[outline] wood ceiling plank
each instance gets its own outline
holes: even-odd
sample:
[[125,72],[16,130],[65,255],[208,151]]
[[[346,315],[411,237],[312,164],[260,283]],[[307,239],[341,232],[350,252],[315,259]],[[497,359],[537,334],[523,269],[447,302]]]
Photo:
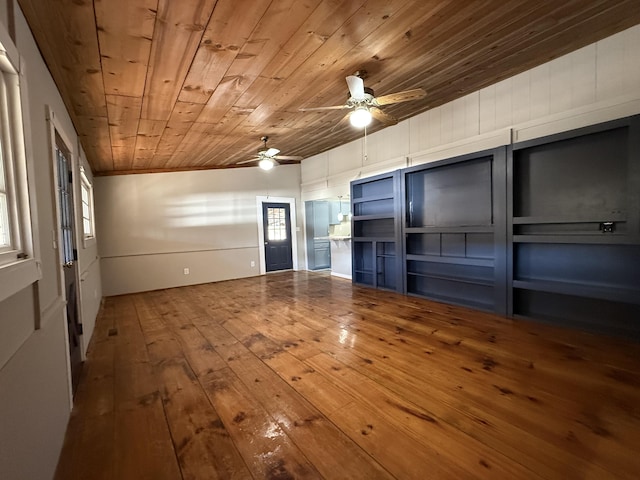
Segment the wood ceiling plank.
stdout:
[[[294,73],[278,86],[278,90],[272,93],[264,100],[274,109],[295,103],[297,108],[303,106],[298,99],[308,97],[315,89],[330,86],[335,89],[342,84],[342,90],[346,93],[347,89],[343,79],[335,76],[334,72],[341,67],[342,77],[347,75],[358,69],[357,62],[342,62],[339,67],[337,63],[346,56],[357,45],[372,33],[382,30],[388,25],[392,23],[392,19],[400,12],[412,10],[413,5],[408,2],[395,2],[392,7],[375,0],[368,2],[361,8],[330,37],[316,52],[306,59]],[[264,108],[256,112],[246,120],[254,125],[264,120]],[[333,102],[338,105],[346,100],[344,93]],[[376,15],[372,15],[372,10],[376,10]],[[367,18],[367,21],[360,21],[361,18]],[[326,72],[333,72],[329,76]]]
[[[348,21],[342,23],[329,39],[311,55],[306,58],[302,65],[312,62],[313,68],[304,71],[304,66],[297,69],[294,75],[280,83],[278,91],[285,92],[279,101],[284,104],[288,102],[284,98],[291,102],[290,97],[297,98],[305,94],[311,84],[315,86],[318,71],[326,70],[326,64],[331,64],[333,59],[341,57],[340,52],[347,53],[358,41],[377,29],[400,10],[405,9],[410,9],[411,5],[407,2],[396,2],[393,6],[389,6],[382,2],[375,0],[369,2],[355,12]],[[255,103],[264,100],[247,118],[246,123],[249,127],[266,129],[274,126],[282,116],[282,112],[275,112],[274,104],[278,103],[267,94],[265,99],[255,100],[257,96],[253,96]],[[327,83],[335,83],[335,79],[326,79]],[[244,96],[236,104],[241,107]],[[367,18],[366,22],[355,21],[361,18]],[[274,116],[272,124],[266,120]],[[378,15],[371,15],[374,9]],[[377,9],[382,9],[382,13],[378,12]]]
[[202,104],[183,102],[177,101],[169,120],[156,149],[156,153],[160,155],[166,155],[171,156],[180,144],[185,135],[190,129],[192,124],[198,117],[203,108]]
[[168,0],[159,0],[156,21],[142,106],[142,118],[156,120],[168,120],[171,115],[175,103],[182,88],[190,66],[202,38],[203,32],[211,16],[216,0],[183,0],[179,2]]
[[159,0],[94,0],[95,11],[105,94],[132,96],[143,96],[144,88]]
[[132,168],[142,101],[140,97],[129,97],[118,95],[106,95],[111,142],[113,155],[114,168],[119,169],[128,170]]
[[155,154],[157,146],[168,122],[162,121],[141,119],[139,123],[138,128],[134,155],[133,168],[148,168]]
[[[414,62],[421,62],[417,69],[421,68],[428,57],[423,53],[429,49],[423,48],[417,52],[409,52],[408,48],[412,43],[422,46],[424,42],[414,38],[412,24],[420,25],[431,35],[436,35],[437,28],[452,23],[455,28],[463,29],[466,25],[468,17],[464,7],[455,2],[422,2],[418,5],[410,4],[389,19],[384,25],[372,32],[347,53],[336,60],[330,72],[340,71],[348,75],[359,69],[365,69],[368,74],[366,86],[377,88],[376,79],[388,79],[387,84],[392,84],[390,88],[376,90],[379,95],[398,91],[402,89],[398,86],[393,87],[398,81]],[[315,96],[306,104],[315,106],[340,104],[345,96],[346,86],[342,77],[337,84],[326,83],[329,79],[321,79],[313,84],[320,86],[314,89]],[[275,103],[280,107],[292,107],[284,103],[286,99],[280,99],[275,93]],[[310,65],[302,67],[310,70],[314,67]],[[413,83],[412,88],[419,86]],[[328,87],[322,88],[323,83]],[[473,2],[474,6],[480,2]],[[451,35],[450,30],[447,35]]]
[[50,21],[58,24],[58,34],[49,38],[55,49],[66,51],[66,55],[60,57],[62,71],[66,73],[65,77],[73,79],[77,88],[71,90],[73,110],[79,115],[88,116],[104,115],[106,107],[101,73],[101,67],[96,33],[95,16],[92,2],[75,2],[71,0],[63,0],[64,14],[58,9],[45,4],[51,16]]
[[248,106],[260,104],[294,72],[343,25],[346,19],[354,15],[364,4],[365,0],[345,2],[334,0],[322,1],[309,17],[283,46],[281,50],[264,69],[250,88],[239,100],[238,105]]
[[215,123],[221,119],[258,77],[264,68],[280,50],[281,46],[287,42],[296,31],[300,22],[308,18],[320,0],[313,0],[308,3],[294,0],[285,0],[272,3],[230,66],[226,74],[221,80],[220,85],[216,88],[204,109],[202,115],[197,121],[207,123]]
[[270,4],[272,0],[218,0],[210,20],[205,31],[179,96],[179,100],[185,102],[206,104],[214,91],[248,40],[251,34]]
[[71,1],[52,3],[45,3],[28,0],[20,0],[19,5],[28,20],[34,36],[61,95],[84,148],[87,159],[93,171],[102,170],[110,170],[114,169],[110,143],[106,106],[100,72],[100,64],[92,3],[79,5]]
[[86,117],[80,116],[78,122],[79,129],[78,134],[88,160],[89,160],[94,173],[101,172],[110,171],[114,169],[110,138],[108,121],[106,116],[93,117],[89,116]]
[[196,164],[196,158],[201,155],[205,155],[212,156],[210,152],[214,149],[217,144],[224,140],[225,136],[211,133],[212,125],[197,122],[192,124],[190,130],[186,133],[174,152],[172,159],[166,165],[170,167],[178,167],[184,165],[185,161]]

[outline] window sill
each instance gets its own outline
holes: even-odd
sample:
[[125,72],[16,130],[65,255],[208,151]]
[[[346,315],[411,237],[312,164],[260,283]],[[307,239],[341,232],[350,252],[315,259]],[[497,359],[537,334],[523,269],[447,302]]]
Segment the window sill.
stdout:
[[34,259],[24,259],[0,266],[0,302],[6,299],[39,280],[41,277],[37,263]]
[[96,241],[96,237],[94,236],[92,237],[87,237],[83,238],[83,248],[85,248],[85,249],[93,246],[97,243]]

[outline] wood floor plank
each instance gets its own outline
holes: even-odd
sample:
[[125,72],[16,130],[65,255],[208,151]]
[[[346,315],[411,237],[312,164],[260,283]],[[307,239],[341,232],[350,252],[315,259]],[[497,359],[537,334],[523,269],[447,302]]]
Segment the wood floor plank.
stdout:
[[114,422],[115,416],[114,412],[93,416],[87,414],[87,408],[81,411],[78,409],[72,413],[68,424],[62,452],[56,470],[54,480],[60,480],[90,478],[98,480],[113,480],[116,457],[114,437]]
[[120,405],[116,412],[114,442],[115,448],[114,479],[159,479],[174,480],[181,477],[180,471],[159,395],[151,395],[138,401]]
[[280,426],[264,409],[260,404],[247,390],[232,370],[227,368],[207,374],[204,380],[204,388],[231,435],[254,477],[259,478],[302,478],[307,479],[322,478],[318,471],[304,456]]
[[491,314],[360,287],[322,273],[286,272],[265,276],[107,298],[98,317],[56,474],[56,480],[79,478],[164,478],[187,479],[232,478],[277,479],[304,478],[383,478],[636,479],[640,470],[640,345],[623,340],[502,318]]

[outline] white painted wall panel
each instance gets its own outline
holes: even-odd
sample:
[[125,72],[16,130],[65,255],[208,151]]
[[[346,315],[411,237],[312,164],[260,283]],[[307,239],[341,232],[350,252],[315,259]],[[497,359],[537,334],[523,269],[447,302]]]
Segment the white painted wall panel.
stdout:
[[496,130],[496,104],[495,99],[496,93],[496,89],[495,85],[492,85],[483,89],[478,92],[479,98],[479,134],[490,132]]
[[[102,272],[104,280],[104,296],[116,295],[212,282],[259,275],[258,263],[259,259],[258,246],[242,248],[207,251],[200,251],[158,254],[150,254],[119,257],[107,257],[102,260]],[[189,268],[189,275],[184,275],[183,268]],[[255,262],[255,267],[250,266],[251,261]]]
[[530,118],[542,118],[550,114],[550,93],[550,65],[546,63],[529,71],[530,77]]
[[33,332],[35,327],[34,320],[36,317],[35,305],[33,303],[34,296],[33,287],[29,287],[8,298],[0,303],[0,370],[21,347]]
[[64,310],[59,309],[54,319],[45,323],[43,329],[34,332],[0,371],[0,471],[3,480],[49,480],[53,477],[69,416],[70,406],[66,365],[67,361],[65,335]]
[[640,79],[640,56],[638,53],[640,46],[640,28],[635,28],[627,30],[624,35],[625,43],[625,53],[624,64],[626,68],[626,74],[624,81],[623,89],[625,93],[630,93],[638,90],[638,79]]
[[320,154],[304,160],[304,169],[301,169],[301,180],[302,184],[305,184],[316,181],[321,178],[328,176],[328,152],[324,152]]
[[596,102],[596,46],[593,44],[575,52],[570,56],[572,61],[570,89],[571,101],[571,108],[575,108]]
[[513,122],[512,116],[513,112],[512,99],[513,92],[512,85],[512,79],[507,79],[495,85],[495,96],[494,100],[495,104],[495,120],[494,129],[496,130],[511,126]]
[[327,153],[328,163],[328,175],[331,176],[359,167],[362,163],[362,157],[363,153],[362,149],[363,143],[358,140],[346,144],[331,150]]
[[597,86],[597,96],[599,100],[610,98],[625,92],[625,81],[624,77],[626,73],[625,58],[625,49],[626,39],[624,34],[618,34],[598,42],[596,46],[597,64],[596,78]]
[[511,107],[512,111],[511,118],[513,123],[522,123],[530,120],[531,108],[531,92],[530,85],[531,79],[530,72],[527,71],[515,76],[511,80],[511,87],[512,91],[511,95],[512,103]]

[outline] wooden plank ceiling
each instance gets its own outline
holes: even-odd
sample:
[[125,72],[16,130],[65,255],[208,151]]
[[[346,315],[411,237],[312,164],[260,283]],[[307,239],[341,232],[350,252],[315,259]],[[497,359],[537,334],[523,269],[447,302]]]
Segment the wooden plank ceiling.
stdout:
[[[299,112],[298,108],[344,104],[348,94],[344,77],[366,69],[365,84],[380,95],[421,87],[427,91],[425,99],[382,107],[385,112],[403,120],[562,55],[634,25],[640,23],[639,0],[536,0],[509,1],[415,0],[18,0],[70,113],[95,174],[116,174],[231,167],[257,153],[262,135],[270,136],[269,146],[281,149],[281,154],[308,157],[358,138],[363,133],[345,123],[331,132],[345,111]],[[369,132],[384,127],[375,121]]]

